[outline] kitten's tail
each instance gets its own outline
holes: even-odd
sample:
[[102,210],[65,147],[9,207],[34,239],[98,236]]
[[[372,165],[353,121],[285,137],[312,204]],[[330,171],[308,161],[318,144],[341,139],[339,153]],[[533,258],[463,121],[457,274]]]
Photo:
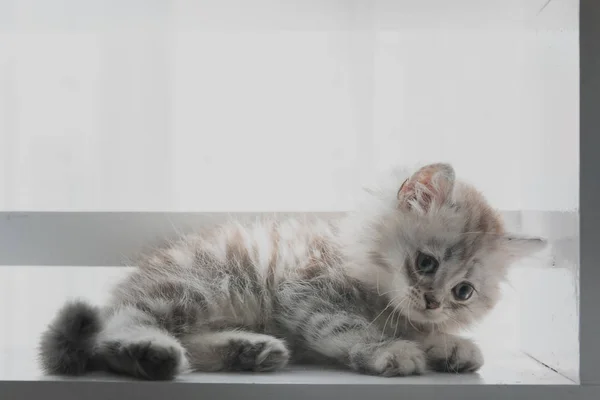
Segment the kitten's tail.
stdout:
[[58,375],[81,375],[91,368],[96,336],[100,331],[102,326],[100,309],[79,300],[69,302],[62,307],[47,329],[42,335],[39,346],[39,360],[44,371],[49,374]]

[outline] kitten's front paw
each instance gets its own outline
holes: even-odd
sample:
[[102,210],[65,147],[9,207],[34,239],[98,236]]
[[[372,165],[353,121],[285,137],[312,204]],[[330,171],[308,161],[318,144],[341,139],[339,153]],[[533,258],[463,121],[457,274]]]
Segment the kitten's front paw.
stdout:
[[472,340],[450,335],[441,335],[431,337],[424,342],[424,347],[430,368],[436,371],[443,372],[462,373],[475,372],[483,365],[484,361],[482,353],[478,346]]
[[366,374],[383,376],[387,377],[396,376],[404,376],[424,373],[426,369],[426,358],[424,353],[417,343],[404,340],[396,340],[389,342],[370,345],[358,345],[353,348],[350,355],[350,363],[352,368],[357,371]]
[[252,338],[248,340],[242,339],[231,339],[228,345],[231,356],[228,367],[232,370],[267,372],[274,371],[283,368],[289,362],[289,352],[286,346],[281,340],[265,335],[260,335],[258,339]]

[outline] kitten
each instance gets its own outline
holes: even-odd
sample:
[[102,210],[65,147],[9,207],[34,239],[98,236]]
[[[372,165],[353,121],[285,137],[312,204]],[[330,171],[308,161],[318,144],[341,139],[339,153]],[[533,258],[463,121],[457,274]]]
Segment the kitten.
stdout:
[[369,193],[367,202],[339,221],[323,221],[315,218],[261,221],[246,226],[235,222],[184,239],[143,258],[135,272],[115,287],[111,302],[101,310],[78,300],[65,305],[40,339],[40,362],[46,373],[76,375],[99,368],[148,380],[168,380],[185,371],[276,371],[291,362],[335,363],[361,373],[385,376],[404,376],[428,371],[472,372],[483,365],[482,353],[473,342],[453,334],[479,320],[498,302],[499,286],[512,262],[544,248],[545,240],[506,234],[500,217],[474,188],[456,180],[453,168],[447,164],[431,164],[410,175],[394,174],[391,184]]

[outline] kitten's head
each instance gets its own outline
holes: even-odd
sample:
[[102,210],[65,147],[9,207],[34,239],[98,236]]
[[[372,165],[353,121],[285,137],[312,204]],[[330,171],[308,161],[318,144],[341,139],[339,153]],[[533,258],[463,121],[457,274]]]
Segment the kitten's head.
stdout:
[[453,168],[447,164],[432,164],[423,167],[410,176],[405,175],[396,181],[393,188],[389,186],[378,192],[371,193],[376,201],[350,219],[356,237],[349,255],[355,260],[353,275],[376,287],[380,295],[396,310],[414,322],[442,326],[466,326],[484,316],[499,300],[500,283],[505,279],[508,266],[520,258],[528,256],[542,249],[545,245],[544,239],[522,237],[506,232],[499,214],[493,210],[482,195],[468,184],[456,180]]

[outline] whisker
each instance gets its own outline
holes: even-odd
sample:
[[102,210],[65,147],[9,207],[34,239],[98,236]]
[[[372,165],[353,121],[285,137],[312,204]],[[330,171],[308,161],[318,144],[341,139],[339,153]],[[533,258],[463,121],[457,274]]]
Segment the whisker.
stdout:
[[417,332],[421,332],[422,331],[415,327],[410,317],[410,310],[412,306],[412,298],[409,298],[408,312],[407,317],[409,323]]
[[442,335],[443,340],[444,342],[446,367],[447,370],[450,370],[449,359],[448,346],[447,337],[446,335]]
[[399,289],[393,289],[386,292],[380,293],[377,294],[380,296],[381,296],[389,293],[402,291],[405,289],[401,288]]
[[387,310],[399,296],[399,295],[389,300],[385,308],[371,321],[367,327],[368,328]]
[[398,337],[396,336],[401,315],[399,311],[399,310],[394,309],[397,314],[396,324],[395,327],[393,336],[394,338]]
[[397,318],[394,336],[396,336],[396,334],[400,320],[401,317],[405,317],[404,306],[404,304],[408,302],[408,297],[404,297],[395,307],[393,311],[397,313]]
[[446,313],[443,314],[450,320],[456,324],[459,328],[460,329],[464,331],[465,329],[464,327],[459,321],[448,314]]
[[385,335],[385,330],[388,322],[391,316],[395,314],[392,312],[391,312],[386,319],[386,320],[383,327],[381,336],[380,340],[384,340],[383,339]]

